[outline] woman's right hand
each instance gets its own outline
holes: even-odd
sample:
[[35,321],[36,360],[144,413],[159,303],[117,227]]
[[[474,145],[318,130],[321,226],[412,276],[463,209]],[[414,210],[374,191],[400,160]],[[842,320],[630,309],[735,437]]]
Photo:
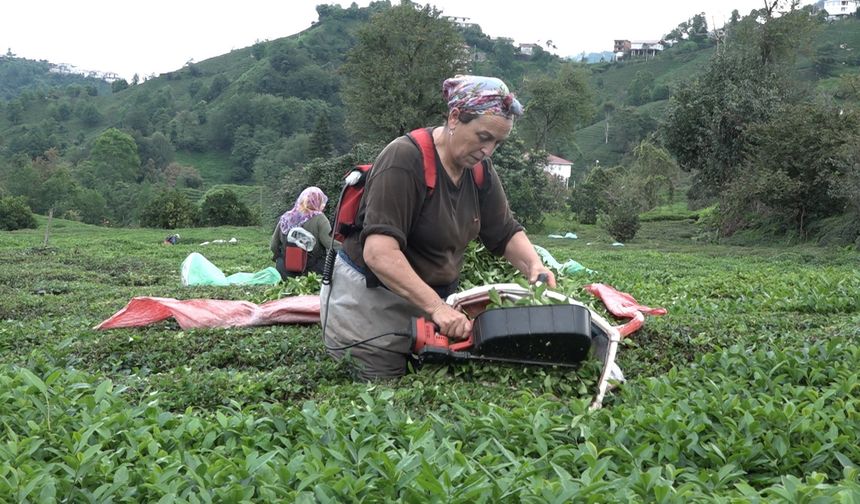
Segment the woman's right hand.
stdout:
[[442,302],[431,312],[431,318],[435,324],[439,327],[440,333],[454,340],[463,340],[468,338],[472,329],[472,323],[464,313],[457,310],[446,303]]

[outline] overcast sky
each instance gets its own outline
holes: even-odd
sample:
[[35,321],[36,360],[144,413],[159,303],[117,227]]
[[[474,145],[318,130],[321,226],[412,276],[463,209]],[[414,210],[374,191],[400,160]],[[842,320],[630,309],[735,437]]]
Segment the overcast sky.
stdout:
[[[311,0],[245,0],[230,3],[207,0],[150,0],[133,3],[102,0],[6,0],[0,6],[0,53],[10,49],[17,57],[71,64],[82,69],[116,73],[129,80],[136,73],[142,77],[180,69],[188,60],[200,61],[254,44],[258,40],[270,40],[291,35],[308,27],[318,18],[314,6],[324,3],[348,6],[350,2]],[[705,12],[709,26],[722,26],[735,8],[743,15],[763,5],[764,0],[617,0],[613,2],[570,0],[437,0],[431,3],[449,16],[468,17],[492,37],[510,37],[517,43],[553,43],[561,57],[612,49],[613,40],[619,38],[638,40],[658,39],[680,23],[701,12]],[[363,8],[369,0],[355,2]]]

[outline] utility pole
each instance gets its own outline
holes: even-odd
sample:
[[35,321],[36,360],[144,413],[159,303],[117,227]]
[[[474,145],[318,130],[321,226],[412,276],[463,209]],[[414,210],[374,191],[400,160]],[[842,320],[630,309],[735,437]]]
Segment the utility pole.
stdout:
[[54,208],[50,207],[48,214],[48,220],[47,220],[45,232],[43,244],[43,248],[47,248],[49,240],[51,226]]

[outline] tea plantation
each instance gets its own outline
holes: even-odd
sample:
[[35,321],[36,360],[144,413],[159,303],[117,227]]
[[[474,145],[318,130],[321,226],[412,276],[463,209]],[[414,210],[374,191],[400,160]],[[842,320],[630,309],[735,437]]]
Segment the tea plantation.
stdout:
[[[182,330],[172,321],[142,328],[99,331],[91,329],[137,296],[232,299],[260,302],[313,289],[314,279],[271,287],[181,287],[179,265],[190,252],[199,251],[227,274],[270,267],[267,228],[200,228],[181,230],[177,245],[161,245],[165,230],[108,229],[54,220],[48,246],[44,247],[44,219],[37,230],[0,233],[0,502],[827,502],[860,503],[860,255],[855,251],[802,246],[730,246],[695,243],[693,223],[646,221],[636,239],[618,248],[596,227],[567,228],[580,236],[575,241],[532,236],[561,262],[572,258],[594,271],[562,278],[559,290],[604,310],[581,286],[595,281],[610,284],[646,305],[667,307],[668,315],[652,318],[624,344],[618,360],[628,380],[609,396],[602,410],[588,412],[598,369],[592,362],[576,371],[499,365],[428,366],[396,382],[354,383],[347,369],[326,357],[317,326],[276,326],[241,329]],[[509,271],[476,254],[469,261],[472,278],[506,282]],[[239,243],[198,245],[205,241],[234,238]]]

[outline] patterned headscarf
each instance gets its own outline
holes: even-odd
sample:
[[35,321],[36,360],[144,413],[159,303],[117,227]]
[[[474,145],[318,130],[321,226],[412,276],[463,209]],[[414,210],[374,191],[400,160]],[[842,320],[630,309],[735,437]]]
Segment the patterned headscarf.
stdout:
[[447,103],[449,111],[455,107],[463,111],[478,114],[500,115],[509,118],[522,115],[523,111],[522,105],[509,90],[506,84],[498,78],[467,75],[458,75],[443,82],[443,97]]
[[328,199],[321,189],[314,186],[310,186],[303,190],[297,199],[293,208],[280,216],[279,225],[282,232],[286,234],[290,229],[302,225],[313,217],[322,213]]

